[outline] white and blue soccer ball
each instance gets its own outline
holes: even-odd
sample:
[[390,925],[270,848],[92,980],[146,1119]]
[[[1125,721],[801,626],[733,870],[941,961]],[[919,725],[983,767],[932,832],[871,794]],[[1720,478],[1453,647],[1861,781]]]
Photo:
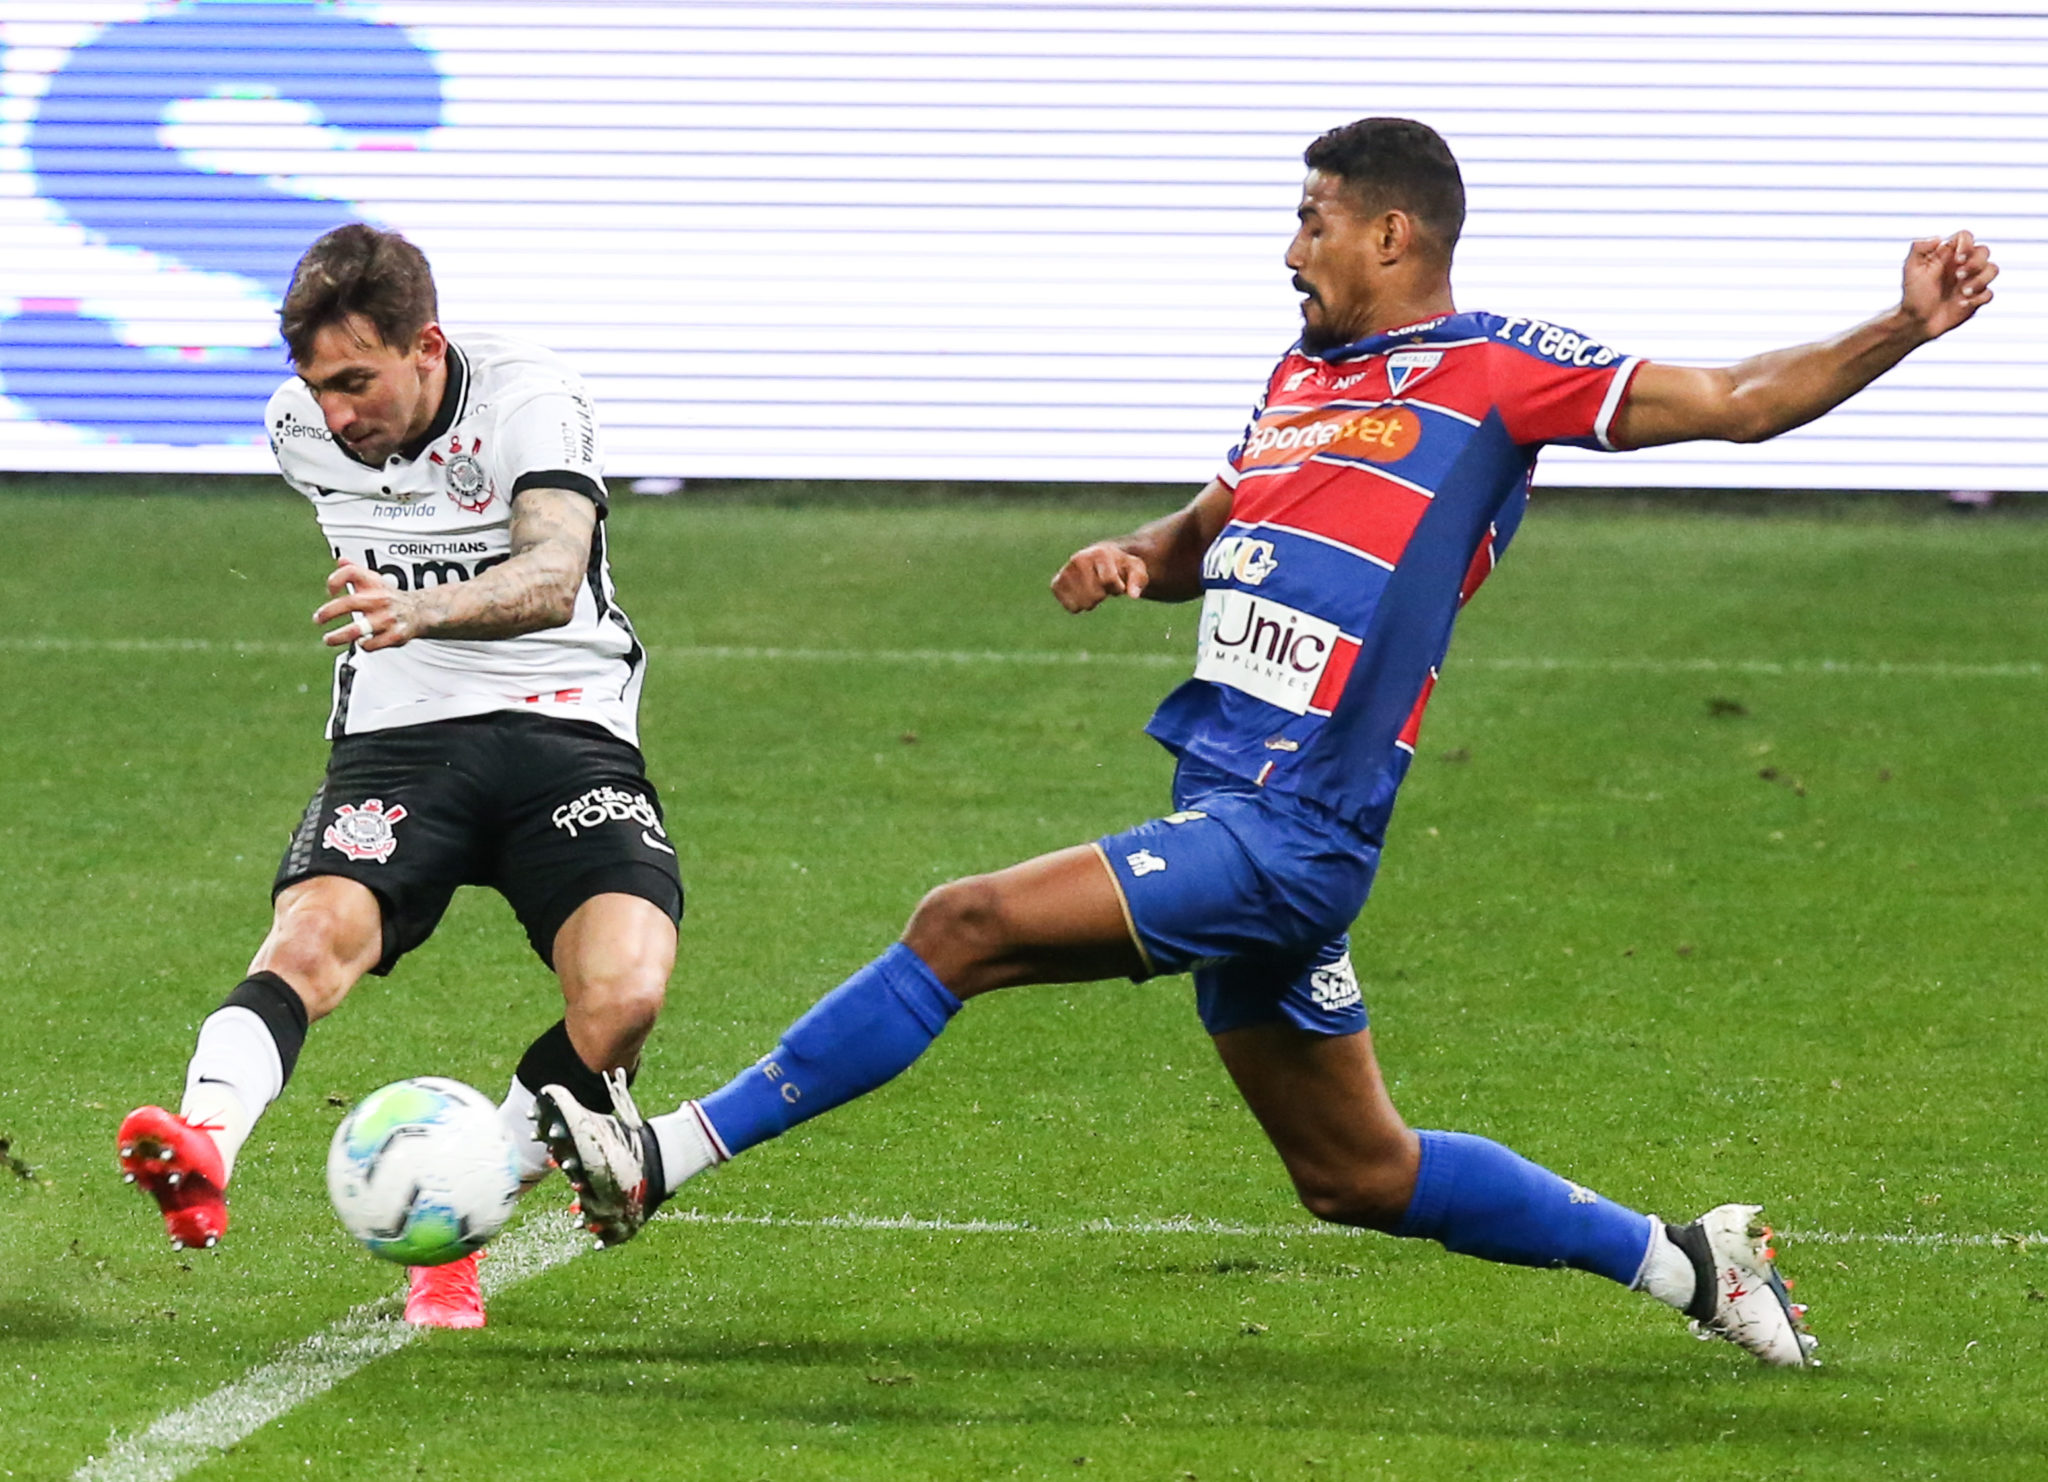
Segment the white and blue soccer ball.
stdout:
[[417,1077],[388,1084],[365,1097],[340,1124],[330,1145],[326,1178],[332,1203],[344,1227],[376,1256],[408,1266],[436,1266],[456,1260],[483,1247],[508,1221],[520,1192],[517,1154],[490,1099],[462,1082],[440,1077]]

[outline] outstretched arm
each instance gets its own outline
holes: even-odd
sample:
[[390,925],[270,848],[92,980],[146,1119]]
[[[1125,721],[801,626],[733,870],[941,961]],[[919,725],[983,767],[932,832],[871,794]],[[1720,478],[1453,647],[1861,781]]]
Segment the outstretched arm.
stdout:
[[1764,353],[1729,367],[1708,369],[1647,363],[1638,368],[1614,424],[1613,441],[1621,448],[1639,448],[1702,439],[1756,443],[1812,421],[1854,395],[1919,346],[1963,324],[1994,297],[1989,288],[1999,271],[1986,248],[1963,231],[1945,240],[1927,238],[1913,243],[1905,262],[1901,303],[1886,313],[1827,341]]
[[1190,504],[1119,539],[1092,544],[1071,556],[1051,583],[1054,595],[1070,613],[1090,611],[1107,597],[1119,595],[1163,601],[1184,601],[1200,595],[1201,559],[1229,518],[1234,494],[1219,480],[1212,480]]
[[598,512],[589,496],[567,490],[537,487],[521,491],[514,499],[510,526],[511,556],[470,580],[402,592],[390,586],[379,573],[352,562],[341,561],[327,579],[330,600],[313,615],[320,626],[355,614],[357,620],[324,635],[329,647],[357,641],[365,651],[394,647],[418,638],[492,639],[514,637],[568,624],[586,571]]

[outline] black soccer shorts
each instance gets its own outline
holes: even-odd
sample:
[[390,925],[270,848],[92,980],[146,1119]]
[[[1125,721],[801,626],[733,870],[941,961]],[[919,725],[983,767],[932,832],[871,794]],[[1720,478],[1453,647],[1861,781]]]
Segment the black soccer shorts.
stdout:
[[604,892],[640,895],[680,922],[683,892],[676,851],[666,835],[660,802],[637,748],[593,724],[517,712],[500,712],[342,737],[333,744],[325,780],[310,802],[279,867],[272,895],[310,877],[338,874],[371,888],[382,908],[383,951],[373,972],[382,975],[432,934],[458,885],[488,885],[509,900],[535,951],[550,967],[557,930],[583,902]]

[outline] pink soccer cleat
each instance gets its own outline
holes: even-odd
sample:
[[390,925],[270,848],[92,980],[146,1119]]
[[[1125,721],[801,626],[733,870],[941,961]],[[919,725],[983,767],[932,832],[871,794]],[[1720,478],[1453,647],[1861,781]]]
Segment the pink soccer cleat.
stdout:
[[139,1185],[154,1197],[160,1209],[174,1250],[215,1247],[228,1226],[224,1162],[209,1129],[154,1105],[137,1108],[122,1121],[117,1140],[119,1160],[125,1181]]
[[419,1326],[458,1329],[481,1328],[486,1322],[478,1275],[478,1264],[483,1253],[479,1251],[437,1267],[408,1267],[408,1291],[403,1320]]

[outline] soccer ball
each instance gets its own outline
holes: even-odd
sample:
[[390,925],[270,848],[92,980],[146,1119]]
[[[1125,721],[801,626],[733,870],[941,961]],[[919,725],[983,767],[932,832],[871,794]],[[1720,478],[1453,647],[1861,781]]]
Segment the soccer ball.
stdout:
[[441,1266],[483,1247],[507,1222],[520,1191],[517,1154],[500,1121],[497,1107],[483,1094],[461,1082],[439,1077],[418,1077],[389,1084],[367,1095],[340,1124],[330,1146],[326,1172],[329,1195],[343,1226],[376,1256],[408,1266]]

